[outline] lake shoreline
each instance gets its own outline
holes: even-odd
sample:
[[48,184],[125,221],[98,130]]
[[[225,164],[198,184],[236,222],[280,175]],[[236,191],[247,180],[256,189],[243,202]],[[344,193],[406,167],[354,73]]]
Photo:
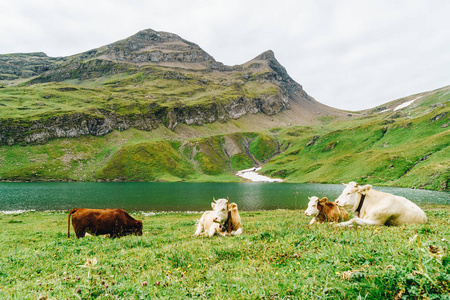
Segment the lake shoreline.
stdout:
[[[153,211],[129,210],[128,213],[135,215],[141,215],[146,217],[155,216],[174,215],[172,216],[183,215],[199,215],[204,213],[204,211]],[[6,216],[10,215],[17,216],[24,214],[44,214],[44,213],[65,215],[71,210],[69,209],[65,210],[26,210],[6,211],[0,210],[0,216]],[[446,210],[450,209],[450,204],[424,204],[419,207],[424,210]],[[258,213],[274,211],[296,211],[303,212],[306,208],[299,208],[297,209],[271,209],[267,210],[245,211],[239,211],[242,213]]]

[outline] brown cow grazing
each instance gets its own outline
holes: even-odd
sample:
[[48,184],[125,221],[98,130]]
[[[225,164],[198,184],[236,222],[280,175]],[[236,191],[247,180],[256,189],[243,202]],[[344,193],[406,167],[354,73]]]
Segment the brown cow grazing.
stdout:
[[141,220],[136,220],[129,215],[128,213],[121,209],[93,209],[77,208],[71,210],[68,215],[68,231],[67,238],[70,238],[70,218],[72,214],[72,224],[77,238],[83,238],[87,232],[94,235],[100,235],[109,234],[111,238],[123,236],[131,234],[142,235],[142,230],[143,226]]
[[347,212],[343,208],[338,206],[336,203],[327,201],[328,199],[325,197],[319,200],[320,199],[314,196],[309,198],[308,208],[305,212],[305,215],[310,216],[314,216],[309,225],[313,224],[316,222],[322,223],[323,222],[335,222],[344,221],[348,220],[349,216]]

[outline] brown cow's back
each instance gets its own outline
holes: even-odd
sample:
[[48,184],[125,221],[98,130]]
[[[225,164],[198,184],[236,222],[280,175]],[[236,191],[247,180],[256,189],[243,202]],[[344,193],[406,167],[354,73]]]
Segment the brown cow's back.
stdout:
[[72,224],[77,237],[84,237],[86,232],[96,235],[108,234],[112,237],[118,237],[129,234],[135,234],[142,235],[142,221],[133,219],[128,213],[121,209],[93,209],[77,208],[79,209],[74,209],[69,212],[68,221],[69,222],[68,237],[70,237],[70,217],[72,214]]
[[336,222],[346,220],[348,219],[348,214],[346,211],[339,207],[333,202],[327,202],[318,203],[317,207],[319,211],[317,218],[319,222]]

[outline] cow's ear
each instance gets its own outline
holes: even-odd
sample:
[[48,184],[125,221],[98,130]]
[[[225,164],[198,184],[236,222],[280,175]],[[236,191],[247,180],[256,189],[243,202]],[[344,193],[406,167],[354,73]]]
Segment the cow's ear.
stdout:
[[362,194],[364,194],[368,192],[372,187],[371,185],[366,185],[359,187],[359,188],[358,192]]
[[211,205],[213,210],[214,210],[216,203],[212,202]]
[[329,199],[326,197],[321,198],[318,202],[319,203],[323,203],[327,201]]

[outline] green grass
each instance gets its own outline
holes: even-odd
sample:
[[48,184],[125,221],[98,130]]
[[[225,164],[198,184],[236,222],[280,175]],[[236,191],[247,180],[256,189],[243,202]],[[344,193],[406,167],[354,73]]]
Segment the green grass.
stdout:
[[[66,238],[67,216],[65,212],[32,212],[16,215],[0,215],[2,234],[0,265],[0,299],[36,299],[40,297],[63,299],[115,299],[167,298],[176,299],[207,298],[222,299],[392,299],[396,298],[413,299],[446,299],[450,291],[450,258],[448,250],[450,246],[450,208],[446,206],[429,206],[425,208],[429,222],[423,225],[407,225],[398,227],[336,228],[329,224],[321,224],[308,227],[309,218],[300,211],[293,210],[241,212],[245,233],[240,237],[192,237],[199,214],[171,213],[148,216],[132,212],[133,217],[143,220],[144,232],[143,237],[129,236],[118,239],[95,237],[76,239],[72,230],[71,239]],[[83,267],[87,261],[95,258],[98,263]],[[436,256],[429,249],[437,249]]]
[[[253,166],[253,161],[247,145],[260,136],[254,133],[242,134],[220,135],[193,139],[183,142],[173,139],[174,133],[168,129],[160,128],[149,132],[132,129],[123,132],[115,131],[103,137],[86,136],[74,139],[69,138],[53,140],[43,145],[15,146],[0,147],[0,163],[1,167],[0,180],[25,181],[95,181],[99,180],[110,181],[167,181],[174,182],[178,181],[207,182],[239,181],[239,178],[234,176],[236,170]],[[232,158],[228,157],[225,148],[226,142],[237,148],[236,153]],[[257,144],[261,145],[263,141],[259,140]]]
[[[449,122],[448,116],[450,109],[448,104],[415,118],[402,118],[392,122],[384,120],[367,120],[363,123],[354,126],[323,133],[316,129],[305,128],[301,127],[285,129],[278,132],[278,136],[283,152],[270,160],[268,164],[263,168],[263,172],[274,177],[280,176],[291,182],[305,182],[336,183],[354,181],[389,186],[399,186],[439,190],[449,190],[450,186],[449,168],[450,132],[445,125]],[[438,120],[434,120],[437,115],[444,115]]]
[[150,181],[160,180],[169,181],[180,181],[186,178],[193,173],[191,165],[183,159],[175,149],[166,141],[156,141],[152,142],[143,142],[136,144],[123,146],[116,151],[103,167],[97,171],[95,177],[99,179],[108,180]]
[[[53,79],[49,82],[26,85],[7,86],[0,89],[0,120],[24,125],[30,121],[45,119],[63,114],[71,114],[79,112],[92,113],[98,109],[102,110],[113,111],[117,114],[128,118],[148,113],[150,109],[149,105],[159,105],[162,110],[182,105],[207,110],[211,104],[224,104],[240,98],[257,99],[279,94],[280,90],[275,84],[270,82],[256,83],[250,79],[244,82],[240,79],[235,77],[233,72],[214,75],[204,71],[175,70],[170,68],[146,66],[139,69],[131,68],[125,71],[111,74],[107,72],[101,76],[92,78],[84,78],[79,74],[72,74],[71,79],[63,82],[52,82],[60,80]],[[225,80],[228,84],[224,85]]]
[[249,147],[249,151],[251,152],[254,157],[260,161],[264,162],[275,155],[278,151],[278,147],[277,140],[272,137],[273,136],[265,135],[260,135],[254,139],[251,143]]
[[249,157],[246,155],[242,153],[238,153],[240,154],[233,155],[230,160],[232,166],[234,170],[242,170],[250,168],[254,165],[253,164]]

